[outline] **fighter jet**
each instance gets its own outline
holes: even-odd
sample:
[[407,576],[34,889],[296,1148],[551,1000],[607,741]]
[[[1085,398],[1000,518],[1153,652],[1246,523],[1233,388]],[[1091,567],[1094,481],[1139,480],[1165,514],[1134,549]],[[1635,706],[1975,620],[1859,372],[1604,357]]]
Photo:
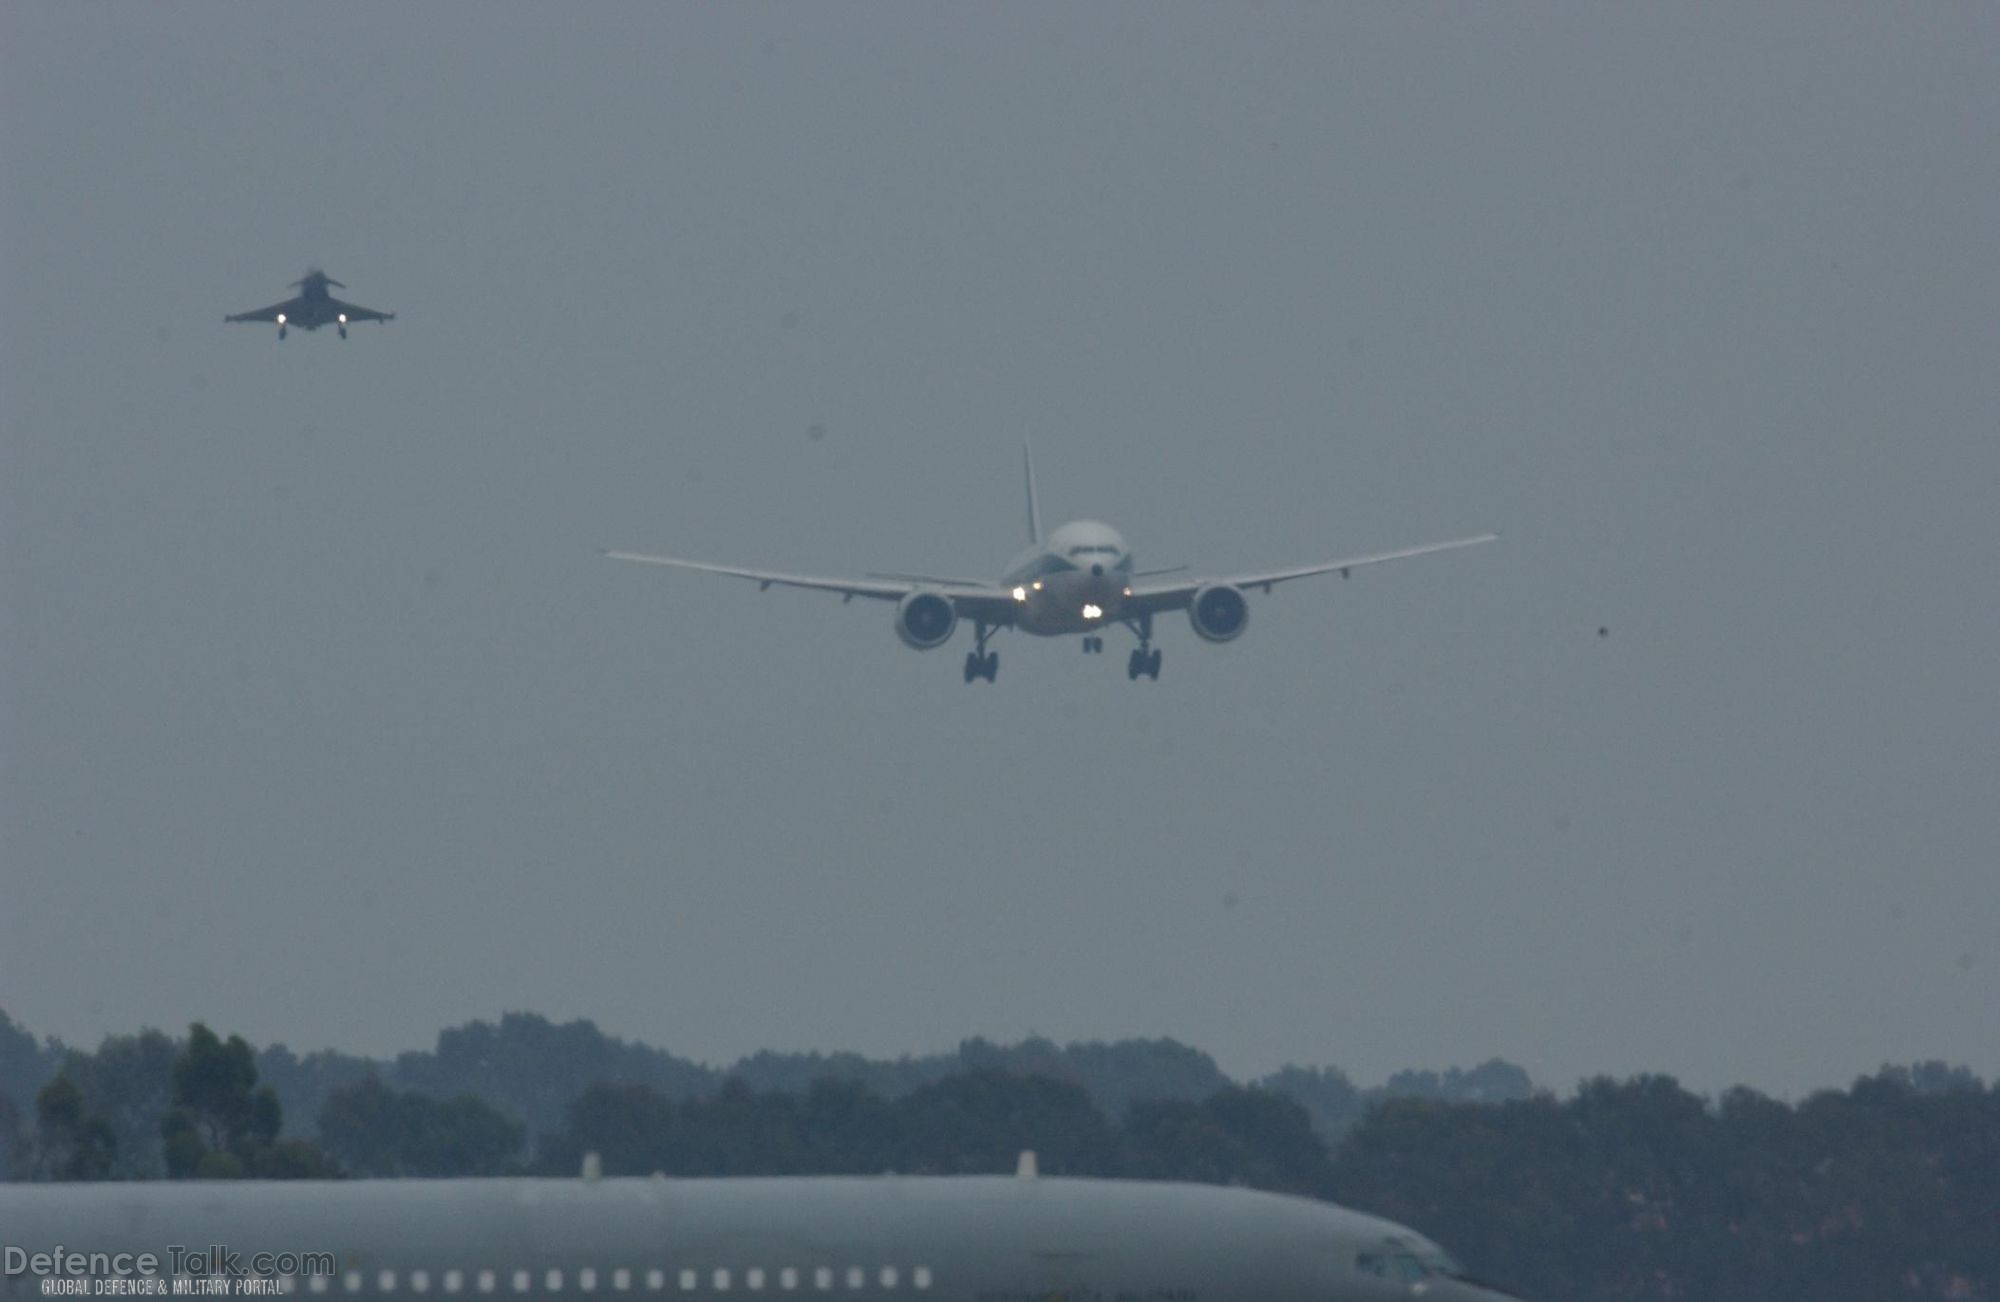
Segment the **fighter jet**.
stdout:
[[292,326],[311,332],[327,324],[337,325],[339,336],[345,339],[349,322],[370,321],[382,322],[394,319],[394,313],[385,313],[332,298],[328,287],[346,288],[315,267],[292,285],[301,291],[295,298],[267,307],[225,317],[225,322],[274,322],[278,327],[278,339],[283,340]]
[[1246,593],[1310,576],[1337,573],[1344,578],[1360,567],[1494,542],[1498,536],[1490,533],[1320,562],[1213,577],[1184,577],[1182,568],[1135,570],[1133,553],[1117,530],[1096,520],[1075,520],[1044,534],[1031,461],[1024,446],[1029,547],[995,580],[903,573],[875,573],[853,579],[760,569],[625,551],[606,551],[609,558],[751,580],[766,589],[776,585],[896,602],[894,632],[909,647],[924,651],[944,645],[961,619],[972,622],[975,644],[964,660],[963,682],[996,681],[999,655],[986,647],[997,631],[1009,628],[1041,637],[1081,634],[1085,653],[1103,653],[1105,629],[1122,625],[1138,640],[1127,661],[1127,679],[1158,679],[1163,653],[1153,645],[1155,615],[1185,610],[1196,635],[1209,643],[1230,642],[1242,634],[1249,620]]

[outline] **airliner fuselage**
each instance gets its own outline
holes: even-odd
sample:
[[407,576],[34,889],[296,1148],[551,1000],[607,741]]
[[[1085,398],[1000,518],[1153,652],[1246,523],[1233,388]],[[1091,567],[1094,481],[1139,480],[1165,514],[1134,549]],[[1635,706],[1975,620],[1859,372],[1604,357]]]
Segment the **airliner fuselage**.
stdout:
[[[1237,1189],[1171,1183],[995,1177],[839,1177],[678,1179],[658,1178],[180,1182],[0,1186],[6,1257],[0,1293],[8,1302],[74,1293],[203,1296],[220,1277],[229,1296],[263,1293],[356,1302],[885,1302],[1377,1302],[1421,1296],[1428,1302],[1491,1302],[1505,1296],[1469,1282],[1439,1246],[1408,1228],[1329,1204]],[[132,1266],[147,1254],[170,1270],[149,1276]],[[251,1284],[261,1263],[270,1276]]]
[[1050,534],[1046,544],[1030,548],[1013,561],[1001,578],[1020,608],[1012,627],[1041,637],[1093,632],[1122,621],[1124,600],[1132,595],[1132,554],[1117,530],[1101,522],[1085,520],[1063,525]]

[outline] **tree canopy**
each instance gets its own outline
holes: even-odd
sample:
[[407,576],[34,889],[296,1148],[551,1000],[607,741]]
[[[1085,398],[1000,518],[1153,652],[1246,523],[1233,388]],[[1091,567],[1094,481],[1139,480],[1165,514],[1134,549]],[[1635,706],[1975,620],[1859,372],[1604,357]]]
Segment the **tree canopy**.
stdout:
[[258,1085],[255,1061],[248,1043],[234,1034],[226,1042],[199,1021],[190,1027],[188,1041],[172,1062],[173,1104],[159,1122],[166,1173],[173,1178],[303,1178],[335,1174],[335,1168],[315,1146],[300,1140],[281,1140],[282,1107],[273,1088]]

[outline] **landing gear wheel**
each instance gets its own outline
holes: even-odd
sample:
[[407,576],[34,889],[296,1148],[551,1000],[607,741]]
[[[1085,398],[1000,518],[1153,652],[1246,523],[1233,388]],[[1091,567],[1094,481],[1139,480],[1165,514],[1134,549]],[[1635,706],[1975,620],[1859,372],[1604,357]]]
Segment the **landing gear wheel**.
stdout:
[[966,685],[983,678],[988,683],[996,682],[999,659],[997,652],[982,653],[969,651],[964,662],[963,679]]
[[278,332],[277,337],[280,342],[286,339],[288,331],[286,327],[281,326]]
[[996,682],[999,659],[997,652],[989,652],[985,657],[984,676],[986,681],[990,684]]
[[1145,671],[1150,680],[1158,681],[1162,663],[1162,652],[1158,649],[1153,649],[1146,658],[1147,662]]
[[1128,680],[1136,681],[1142,672],[1147,661],[1147,654],[1135,648],[1129,655],[1127,668]]
[[348,336],[348,332],[346,326],[343,325],[338,328],[338,334],[341,339],[345,340]]
[[972,683],[976,677],[980,675],[980,661],[984,658],[973,652],[968,652],[965,658],[963,670],[963,681],[967,684]]

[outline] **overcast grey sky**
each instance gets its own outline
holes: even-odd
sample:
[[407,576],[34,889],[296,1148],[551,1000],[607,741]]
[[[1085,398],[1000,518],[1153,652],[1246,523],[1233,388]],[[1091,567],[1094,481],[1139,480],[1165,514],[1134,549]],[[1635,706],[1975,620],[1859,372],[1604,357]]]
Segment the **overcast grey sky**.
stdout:
[[[1174,1035],[1247,1075],[1290,1061],[1340,1064],[1358,1078],[1505,1055],[1550,1085],[1642,1069],[1794,1093],[1931,1055],[2000,1073],[2000,439],[2000,14],[1990,5],[925,5],[15,5],[1,9],[0,408],[0,1007],[68,1041],[200,1018],[258,1041],[379,1053],[429,1045],[438,1027],[515,1008],[573,1016],[710,1061],[765,1047],[929,1052],[966,1037]],[[605,545],[796,569],[994,573],[1023,543],[1019,445],[1034,436],[1046,515],[1111,520],[1149,564],[1231,571],[1499,529],[1503,544],[1255,594],[1247,636],[1214,648],[1171,619],[1157,686],[1065,641],[1004,638],[997,686],[959,682],[966,636],[929,655],[899,645],[885,607],[607,563]],[[317,263],[397,321],[338,338],[223,325]]]

